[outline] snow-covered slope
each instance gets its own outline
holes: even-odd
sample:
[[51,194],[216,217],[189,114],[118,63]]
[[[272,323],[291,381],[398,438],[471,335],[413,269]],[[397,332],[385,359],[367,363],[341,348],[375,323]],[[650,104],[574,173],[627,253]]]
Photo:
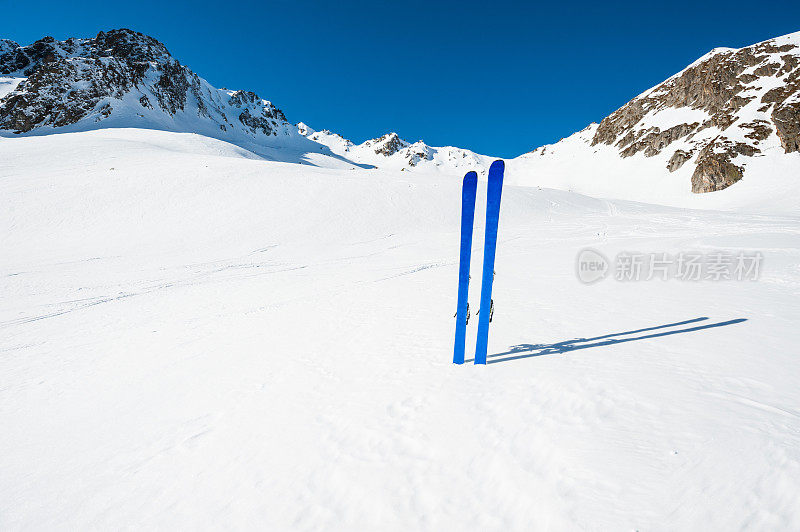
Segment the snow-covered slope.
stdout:
[[[800,32],[739,49],[716,48],[661,84],[645,92],[600,122],[554,145],[544,146],[509,162],[509,178],[515,182],[573,189],[593,194],[677,205],[687,204],[691,192],[720,191],[741,180],[749,186],[738,185],[734,196],[748,195],[752,204],[783,198],[796,182],[792,177],[800,171]],[[410,143],[392,132],[358,145],[328,130],[316,131],[304,123],[290,124],[280,109],[251,92],[216,89],[170,55],[165,46],[152,38],[128,29],[100,32],[95,38],[58,41],[48,37],[25,47],[4,39],[0,45],[0,137],[21,136],[124,127],[195,133],[230,142],[267,159],[335,168],[376,167],[385,169],[460,175],[473,168],[483,174],[493,158],[456,147],[432,147],[421,141]]]
[[472,151],[451,146],[443,147],[430,147],[422,141],[411,143],[400,138],[396,133],[392,132],[357,145],[339,135],[328,130],[317,131],[300,122],[297,129],[305,136],[328,147],[333,153],[352,160],[390,170],[418,170],[428,172],[443,172],[454,175],[462,175],[468,171],[475,170],[482,174],[486,172],[494,158],[477,154]]
[[800,172],[800,36],[798,32],[740,49],[719,48],[705,55],[677,74],[642,94],[601,121],[555,144],[541,147],[514,160],[512,173],[516,182],[569,188],[586,193],[681,205],[691,193],[723,190],[735,183],[736,196],[743,195],[742,189],[755,200],[782,199],[786,194],[797,195],[796,178]]
[[[488,165],[490,158],[456,148],[410,143],[391,133],[357,145],[331,132],[289,123],[277,107],[249,92],[216,89],[171,57],[161,43],[127,29],[87,39],[42,40],[25,47],[0,39],[0,378],[0,530],[32,529],[523,530],[796,530],[800,529],[800,361],[796,354],[800,336],[800,154],[794,146],[798,33],[740,50],[716,49],[607,118],[562,141],[509,161],[500,224],[488,367],[451,365],[461,198],[459,174]],[[762,254],[757,280],[661,280],[578,282],[575,257],[588,247],[611,259],[625,253]],[[476,209],[471,308],[476,309],[484,209]],[[593,197],[571,192],[672,204],[681,208]],[[692,185],[720,190],[711,194],[692,194]],[[469,323],[468,345],[474,345],[475,320]],[[485,204],[485,183],[479,184],[478,205]]]
[[151,37],[126,29],[101,32],[94,38],[59,41],[48,36],[26,47],[7,41],[0,53],[0,92],[0,137],[41,135],[108,128],[141,128],[194,133],[231,142],[267,159],[348,169],[356,165],[301,135],[276,106],[252,92],[217,89],[172,57],[164,45]]
[[[679,209],[596,199],[569,192],[508,185],[503,194],[488,367],[451,365],[459,235],[460,181],[444,175],[378,170],[338,170],[265,161],[234,145],[194,134],[130,129],[104,129],[88,132],[0,139],[0,445],[0,529],[146,529],[411,530],[684,530],[800,530],[800,395],[797,321],[800,314],[800,223],[799,218]],[[764,267],[758,281],[603,281],[589,287],[575,279],[575,255],[588,245],[613,258],[617,252],[761,251]],[[473,268],[481,264],[483,209],[477,209]],[[475,321],[470,321],[468,345],[474,345]],[[479,291],[473,269],[473,309]]]
[[491,158],[453,147],[429,147],[421,141],[412,144],[400,139],[393,133],[356,145],[329,131],[316,132],[304,124],[292,125],[275,105],[252,92],[217,89],[172,57],[164,45],[151,37],[126,29],[101,32],[94,38],[57,41],[49,36],[25,47],[8,40],[0,41],[0,121],[0,136],[27,136],[110,128],[144,128],[199,134],[233,143],[267,159],[336,168],[376,167],[456,174],[487,167]]
[[782,150],[774,149],[747,160],[747,177],[730,187],[710,194],[696,194],[691,191],[690,182],[693,170],[689,164],[671,174],[664,166],[667,157],[663,155],[648,157],[640,154],[627,158],[620,157],[617,147],[600,144],[591,146],[598,124],[593,124],[585,129],[555,144],[542,147],[532,153],[507,161],[507,181],[518,185],[548,187],[577,192],[597,197],[618,198],[657,204],[699,209],[746,210],[769,213],[796,212],[800,205],[800,153],[785,154]]

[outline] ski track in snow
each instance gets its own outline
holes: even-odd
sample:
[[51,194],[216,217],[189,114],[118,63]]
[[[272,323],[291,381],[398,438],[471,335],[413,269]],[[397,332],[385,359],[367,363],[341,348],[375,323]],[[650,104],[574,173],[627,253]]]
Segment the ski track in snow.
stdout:
[[[667,530],[800,529],[800,366],[796,354],[800,275],[800,221],[798,217],[682,209],[595,198],[554,190],[506,186],[501,210],[488,367],[451,365],[457,273],[460,176],[325,169],[223,156],[226,147],[158,132],[129,130],[0,140],[0,238],[5,252],[0,259],[0,529],[214,528],[443,530],[616,529]],[[588,246],[611,258],[621,251],[761,250],[764,255],[762,278],[752,282],[606,281],[586,286],[575,278],[575,256]],[[478,186],[470,302],[478,307],[486,183]],[[467,358],[474,354],[476,320],[469,320]]]

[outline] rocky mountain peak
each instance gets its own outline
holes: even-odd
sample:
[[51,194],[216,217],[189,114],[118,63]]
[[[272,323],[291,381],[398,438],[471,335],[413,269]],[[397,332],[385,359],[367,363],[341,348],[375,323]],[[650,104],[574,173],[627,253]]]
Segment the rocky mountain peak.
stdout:
[[691,181],[693,192],[707,192],[723,189],[743,178],[747,159],[778,143],[786,154],[800,150],[800,32],[739,49],[720,48],[713,50],[679,73],[634,99],[601,121],[590,143],[615,146],[623,159],[640,153],[646,158],[669,152],[666,168],[672,173],[691,161],[695,168]]
[[303,122],[298,122],[297,126],[298,132],[300,135],[307,136],[312,135],[317,132],[312,128]]
[[49,36],[42,38],[27,46],[20,46],[13,41],[3,40],[4,45],[0,45],[0,74],[30,76],[44,63],[52,63],[62,59],[79,57],[88,58],[115,58],[132,64],[146,62],[167,62],[171,57],[165,46],[153,38],[129,29],[119,29],[106,32],[100,31],[95,38],[83,39],[70,38],[64,41],[58,41]]
[[154,38],[129,29],[125,28],[106,32],[100,31],[94,39],[89,41],[94,53],[97,57],[113,57],[132,62],[165,62],[171,60],[171,55],[165,46]]
[[433,151],[431,147],[426,144],[421,140],[420,140],[408,146],[404,149],[404,153],[409,165],[413,167],[418,165],[422,161],[427,160],[431,160]]
[[[408,169],[420,165],[430,170],[460,172],[471,165],[489,166],[486,158],[468,151],[451,148],[432,148],[421,141],[411,144],[392,132],[358,145],[329,130],[317,131],[302,122],[293,127],[278,107],[251,91],[216,89],[172,56],[166,47],[156,39],[125,28],[100,32],[92,38],[72,38],[60,41],[47,36],[23,47],[9,40],[0,41],[0,76],[9,77],[0,84],[0,135],[34,134],[39,130],[77,131],[110,127],[146,128],[195,133],[225,140],[271,158],[292,157],[289,153],[311,153],[303,162],[320,161],[320,155],[337,160],[335,164]],[[292,148],[276,152],[274,148]]]
[[290,130],[284,113],[270,102],[249,91],[228,91],[215,89],[170,55],[166,47],[154,38],[129,29],[119,29],[98,33],[94,38],[58,41],[48,36],[24,47],[5,40],[0,57],[0,75],[21,78],[15,89],[0,99],[0,129],[23,133],[42,127],[79,126],[83,129],[101,127],[107,124],[129,127],[149,127],[186,130],[229,139],[236,135],[257,136],[274,136],[281,130],[288,135]]
[[366,141],[362,146],[367,147],[376,154],[386,157],[391,157],[398,154],[406,161],[406,166],[411,167],[415,167],[420,161],[432,159],[433,149],[421,140],[411,143],[401,138],[395,132],[390,132],[380,137]]
[[14,41],[8,39],[4,39],[0,38],[0,56],[6,53],[19,48],[19,44]]
[[383,155],[388,157],[393,155],[409,145],[409,143],[401,138],[394,132],[390,132],[380,137],[366,141],[364,145],[372,148],[376,154]]

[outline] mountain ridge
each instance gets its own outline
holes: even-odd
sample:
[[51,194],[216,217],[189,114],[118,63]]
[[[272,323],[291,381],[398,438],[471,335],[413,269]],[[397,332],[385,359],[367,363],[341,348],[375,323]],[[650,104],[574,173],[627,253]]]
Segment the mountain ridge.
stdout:
[[[127,29],[100,31],[94,38],[57,41],[49,36],[24,47],[5,39],[0,47],[0,82],[0,131],[17,136],[88,130],[106,127],[134,127],[197,133],[234,143],[268,159],[307,164],[360,167],[384,166],[411,169],[420,165],[429,170],[439,169],[447,161],[435,155],[440,149],[428,146],[421,141],[410,143],[390,133],[358,145],[333,134],[317,134],[302,123],[291,124],[281,109],[249,90],[217,89],[173,57],[164,45],[152,37]],[[474,164],[484,164],[485,157],[463,149],[463,156]]]
[[[127,29],[101,31],[94,38],[58,41],[48,36],[24,47],[8,39],[0,40],[0,97],[0,136],[21,136],[114,127],[136,127],[196,133],[231,142],[269,160],[347,168],[369,167],[457,174],[473,168],[484,174],[493,158],[453,146],[433,147],[420,140],[409,142],[393,131],[357,144],[329,130],[316,130],[302,122],[290,123],[281,109],[252,91],[217,89],[172,56],[166,46],[152,37]],[[714,48],[668,79],[640,94],[600,121],[554,144],[542,146],[509,161],[509,170],[518,184],[560,184],[551,174],[580,171],[589,179],[609,181],[608,194],[625,197],[627,186],[645,188],[678,175],[683,187],[696,193],[720,191],[742,180],[755,159],[781,151],[785,156],[800,153],[800,31],[742,48]],[[646,167],[638,183],[617,177]]]
[[[638,156],[664,158],[663,164],[668,173],[676,172],[689,162],[692,169],[690,180],[692,192],[701,193],[723,190],[744,178],[747,167],[752,160],[780,147],[785,155],[800,152],[800,31],[741,48],[715,48],[663,82],[649,89],[616,110],[597,124],[588,126],[594,130],[583,156],[571,151],[570,157],[590,157],[595,147],[612,146],[622,160]],[[583,133],[586,129],[556,143],[538,148],[529,153],[544,157],[553,157],[559,147],[568,145]]]

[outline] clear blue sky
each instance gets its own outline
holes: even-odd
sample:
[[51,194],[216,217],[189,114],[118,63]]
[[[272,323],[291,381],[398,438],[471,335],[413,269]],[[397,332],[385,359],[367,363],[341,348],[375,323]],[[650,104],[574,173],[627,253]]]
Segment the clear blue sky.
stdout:
[[185,2],[141,0],[117,3],[108,1],[64,2],[0,0],[0,36],[26,44],[48,34],[58,38],[94,36],[98,31],[127,26],[163,41],[174,56],[216,86],[252,90],[282,108],[291,122],[303,121],[318,129],[329,128],[359,143],[393,129],[408,140],[424,139],[430,145],[454,145],[508,158],[568,135],[600,119],[642,91],[666,78],[715,46],[740,47],[800,29],[800,2],[775,0],[768,2],[573,2],[447,1],[275,1]]

